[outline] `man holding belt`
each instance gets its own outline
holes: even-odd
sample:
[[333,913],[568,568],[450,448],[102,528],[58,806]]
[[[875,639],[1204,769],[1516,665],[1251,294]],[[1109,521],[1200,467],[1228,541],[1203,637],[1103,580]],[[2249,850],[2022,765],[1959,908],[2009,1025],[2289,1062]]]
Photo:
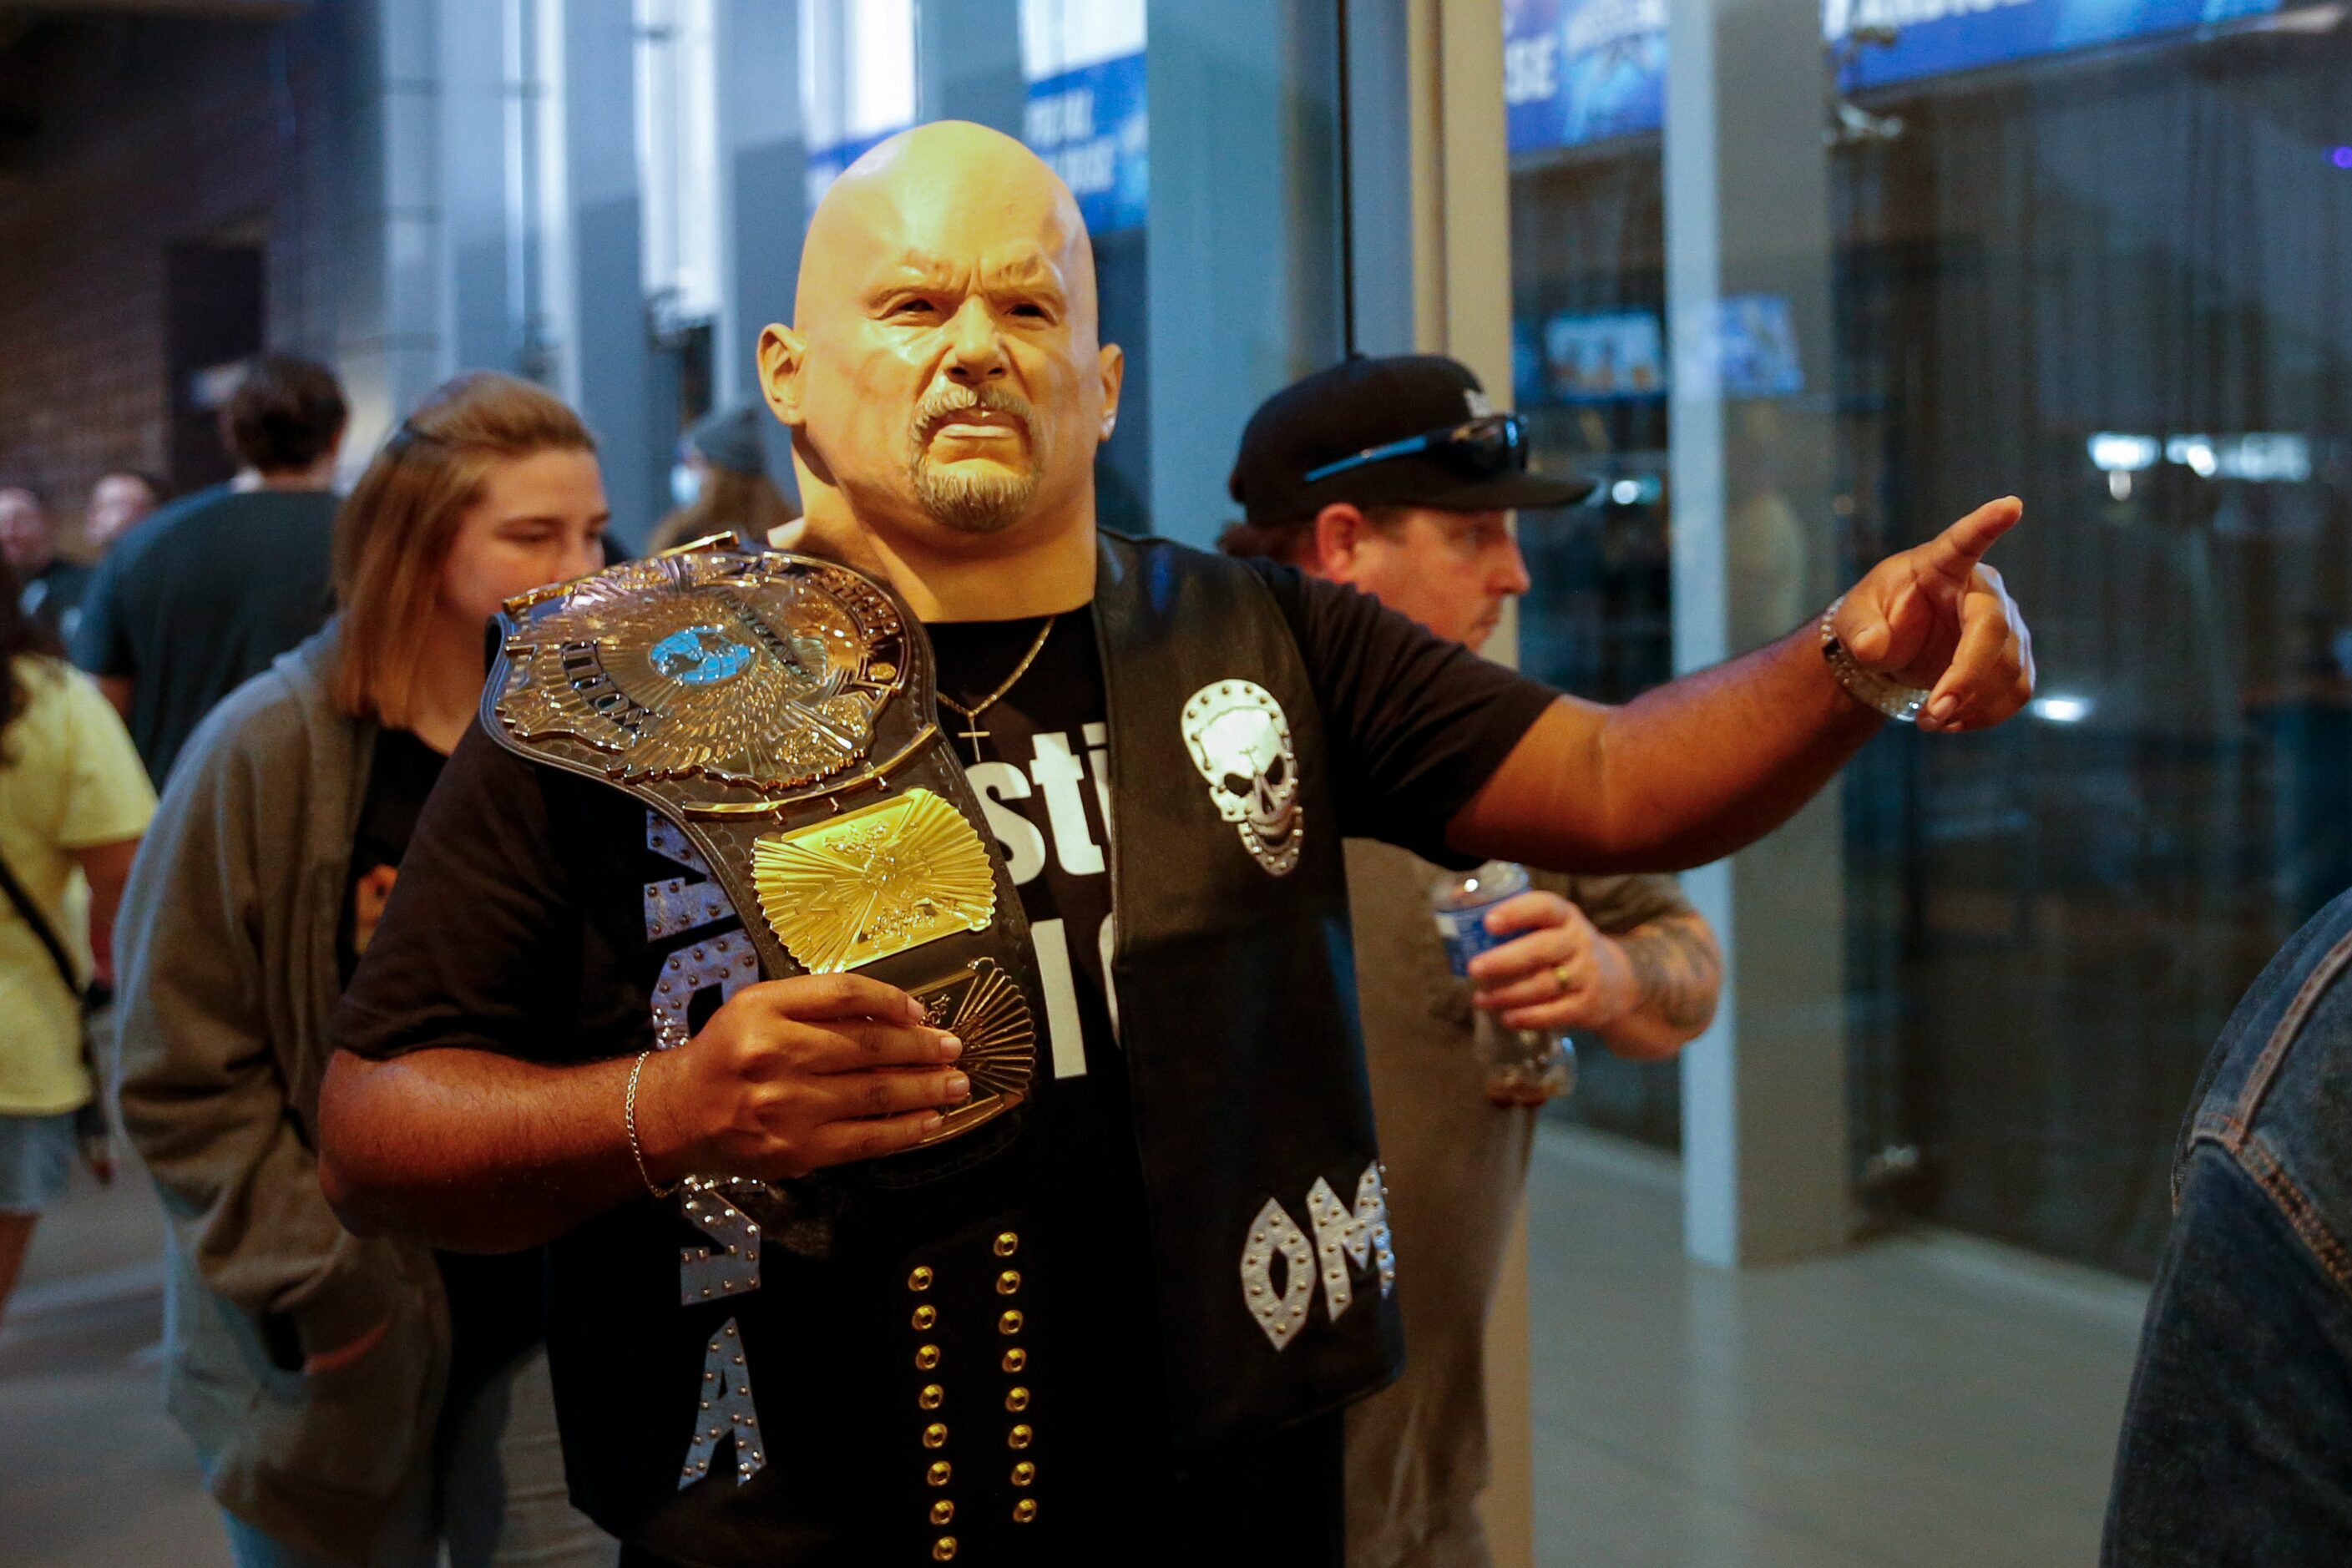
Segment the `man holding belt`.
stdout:
[[[1874,570],[1830,616],[1752,655],[1613,710],[1558,696],[1331,584],[1095,528],[1091,458],[1117,417],[1123,362],[1098,336],[1089,248],[1074,198],[1045,163],[996,132],[945,122],[898,135],[852,165],[811,218],[793,322],[762,334],[762,384],[793,441],[812,550],[875,575],[795,558],[703,555],[635,563],[516,605],[482,727],[451,759],[343,1011],[321,1110],[321,1175],[346,1220],[484,1251],[549,1244],[549,1338],[574,1498],[646,1563],[788,1565],[917,1561],[1336,1563],[1341,1548],[1338,1411],[1396,1373],[1396,1269],[1351,1005],[1342,837],[1376,837],[1454,864],[1494,856],[1590,871],[1698,863],[1752,840],[1790,815],[1897,708],[1946,732],[2000,722],[2032,691],[2021,620],[1980,557],[2020,512],[2001,500]],[[975,942],[1014,993],[983,1029],[966,1023],[979,963],[918,983],[931,931],[941,952]],[[1522,452],[1507,424],[1423,433],[1445,461],[1491,472]],[[958,857],[970,823],[997,841],[971,881]],[[1034,1077],[999,1022],[1034,1020]]]

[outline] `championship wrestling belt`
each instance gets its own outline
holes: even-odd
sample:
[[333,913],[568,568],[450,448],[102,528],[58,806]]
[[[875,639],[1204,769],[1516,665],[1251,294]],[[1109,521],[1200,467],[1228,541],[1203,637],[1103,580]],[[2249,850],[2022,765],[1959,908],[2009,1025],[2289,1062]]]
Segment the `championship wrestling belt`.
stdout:
[[[706,542],[509,600],[500,619],[501,648],[483,699],[485,726],[509,748],[534,761],[614,784],[669,820],[698,851],[741,919],[765,979],[857,971],[905,989],[929,1008],[930,1024],[958,1036],[972,1094],[924,1144],[956,1138],[1005,1116],[1027,1100],[1037,1047],[1030,998],[1039,993],[1021,900],[971,788],[936,725],[933,654],[921,626],[888,586],[828,561]],[[683,1007],[656,1011],[663,1047],[684,1043]]]

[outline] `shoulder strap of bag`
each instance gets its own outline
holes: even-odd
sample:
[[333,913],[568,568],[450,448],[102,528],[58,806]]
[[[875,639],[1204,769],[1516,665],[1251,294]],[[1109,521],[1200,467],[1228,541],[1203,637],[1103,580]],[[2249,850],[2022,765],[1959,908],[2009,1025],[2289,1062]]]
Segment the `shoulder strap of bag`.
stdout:
[[40,941],[69,993],[78,998],[83,997],[84,988],[77,977],[63,943],[45,916],[16,877],[4,858],[0,858],[0,889]]

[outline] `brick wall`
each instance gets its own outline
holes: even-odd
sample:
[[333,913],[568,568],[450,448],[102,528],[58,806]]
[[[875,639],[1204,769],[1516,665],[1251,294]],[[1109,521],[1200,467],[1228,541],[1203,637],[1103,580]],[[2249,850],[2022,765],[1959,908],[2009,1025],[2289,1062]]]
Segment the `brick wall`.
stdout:
[[170,397],[165,354],[165,254],[175,241],[253,236],[265,240],[268,346],[331,356],[340,229],[351,206],[335,172],[352,166],[351,17],[341,3],[281,25],[152,20],[43,23],[0,53],[0,107],[32,118],[34,129],[0,150],[0,483],[29,479],[47,491],[73,547],[90,484],[113,466],[168,471]]

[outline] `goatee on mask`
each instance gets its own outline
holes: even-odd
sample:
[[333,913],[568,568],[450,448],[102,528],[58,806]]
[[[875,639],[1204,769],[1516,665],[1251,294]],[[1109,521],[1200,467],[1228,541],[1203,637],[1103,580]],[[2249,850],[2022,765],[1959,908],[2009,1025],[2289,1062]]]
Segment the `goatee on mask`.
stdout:
[[[910,425],[909,471],[916,498],[927,514],[944,527],[966,533],[993,533],[1010,527],[1024,514],[1038,488],[1041,474],[1035,459],[1036,427],[1031,405],[1017,394],[991,385],[975,389],[950,382],[935,385],[918,405]],[[950,469],[935,465],[929,458],[929,443],[940,427],[960,414],[976,408],[1017,418],[1031,441],[1031,462],[1025,471]]]

